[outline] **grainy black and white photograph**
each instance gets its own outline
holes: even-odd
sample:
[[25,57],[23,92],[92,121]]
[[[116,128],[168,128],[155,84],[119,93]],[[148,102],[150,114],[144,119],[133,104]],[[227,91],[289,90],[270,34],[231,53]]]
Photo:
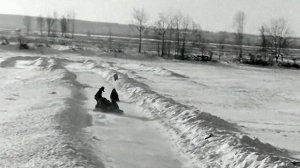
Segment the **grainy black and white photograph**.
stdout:
[[300,166],[300,0],[294,0],[0,0],[0,168],[296,168]]

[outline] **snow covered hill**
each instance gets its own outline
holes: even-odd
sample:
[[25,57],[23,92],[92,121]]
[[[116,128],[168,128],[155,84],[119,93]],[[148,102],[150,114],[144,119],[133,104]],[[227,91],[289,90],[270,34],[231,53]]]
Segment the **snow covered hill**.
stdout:
[[0,148],[0,167],[77,167],[91,165],[88,167],[100,167],[97,158],[91,158],[92,154],[87,151],[91,147],[86,142],[84,132],[76,131],[82,128],[89,126],[91,123],[91,118],[80,106],[81,102],[85,97],[77,90],[82,86],[76,85],[75,76],[62,67],[60,65],[58,60],[54,58],[18,57],[6,58],[0,65],[1,66],[0,103],[1,108],[0,127],[0,139],[1,143]]
[[[69,53],[62,53],[57,55],[49,54],[23,53],[1,50],[0,55],[0,99],[1,112],[0,121],[0,167],[129,167],[183,167],[187,168],[194,167],[294,167],[290,161],[299,155],[299,144],[295,144],[295,151],[291,151],[288,147],[266,143],[264,136],[255,139],[256,134],[251,134],[251,125],[242,126],[236,119],[252,122],[251,118],[244,118],[237,110],[227,111],[231,108],[221,105],[222,101],[226,102],[228,106],[235,107],[233,103],[226,97],[219,98],[220,89],[212,92],[211,84],[215,84],[216,88],[224,87],[223,83],[235,83],[223,77],[218,81],[213,75],[219,77],[217,73],[211,73],[211,69],[222,74],[231,72],[238,73],[235,68],[229,69],[220,67],[206,66],[211,78],[203,80],[203,73],[196,73],[195,67],[201,66],[184,63],[168,62],[159,61],[152,63],[125,60],[103,57],[85,56]],[[114,87],[118,90],[121,96],[120,108],[126,112],[123,116],[94,112],[94,94],[102,84],[107,88],[104,96],[109,97],[110,90]],[[294,112],[292,124],[296,127],[287,127],[298,133],[289,133],[287,128],[283,129],[288,136],[299,138],[299,131],[296,125],[299,120],[298,113]],[[211,102],[212,96],[205,99],[200,93],[215,95],[220,102]],[[275,73],[292,73],[298,76],[298,72],[275,71]],[[118,74],[119,80],[113,80],[113,74]],[[255,72],[257,68],[241,70]],[[272,73],[259,69],[261,74]],[[220,115],[222,110],[226,110],[227,114]],[[295,94],[294,103],[299,100]],[[270,115],[268,110],[264,116]],[[264,95],[258,95],[261,100]],[[206,112],[201,111],[203,106]],[[186,69],[194,71],[189,73]],[[224,95],[228,92],[220,92]],[[234,95],[228,95],[235,99]]]

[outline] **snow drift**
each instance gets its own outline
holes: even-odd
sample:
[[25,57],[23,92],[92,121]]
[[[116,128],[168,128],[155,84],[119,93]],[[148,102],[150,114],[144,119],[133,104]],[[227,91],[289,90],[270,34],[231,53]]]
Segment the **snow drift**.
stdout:
[[[117,88],[127,94],[137,102],[138,102],[143,111],[150,113],[154,116],[161,118],[161,122],[173,136],[172,136],[176,144],[181,151],[188,154],[199,162],[199,167],[294,167],[289,158],[287,151],[276,148],[269,144],[263,143],[257,139],[253,139],[241,132],[237,126],[211,114],[200,111],[194,108],[179,103],[169,98],[163,96],[151,90],[147,85],[138,82],[125,74],[115,70],[117,68],[106,65],[98,65],[92,61],[87,61],[84,66],[90,68],[91,70],[100,74],[108,81],[115,84]],[[119,80],[115,82],[113,76],[116,72],[119,76]]]
[[177,77],[181,78],[185,78],[187,77],[183,75],[161,67],[155,67],[149,66],[142,64],[118,64],[118,66],[120,66],[124,68],[129,69],[135,70],[137,69],[143,71],[150,72],[154,74],[162,76]]
[[84,128],[91,124],[91,116],[86,113],[81,106],[85,98],[81,92],[82,86],[76,82],[76,75],[66,70],[61,64],[61,60],[56,58],[38,57],[12,57],[1,62],[2,71],[8,73],[6,80],[12,80],[3,84],[3,88],[9,93],[11,88],[13,92],[19,93],[12,107],[1,107],[9,111],[2,114],[0,122],[1,126],[0,134],[1,136],[0,141],[2,144],[0,147],[0,167],[83,167],[103,167],[103,164],[96,158],[91,149],[91,145],[89,142],[89,136],[84,132]]

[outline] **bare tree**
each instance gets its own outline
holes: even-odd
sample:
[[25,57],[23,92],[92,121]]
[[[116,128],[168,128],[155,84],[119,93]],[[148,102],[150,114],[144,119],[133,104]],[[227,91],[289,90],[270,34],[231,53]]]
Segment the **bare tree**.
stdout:
[[175,24],[174,23],[173,16],[169,15],[168,18],[167,24],[168,24],[167,28],[168,40],[168,47],[167,45],[168,51],[168,57],[170,57],[171,53],[172,43],[174,31]]
[[155,28],[153,28],[154,32],[154,34],[153,38],[158,40],[156,42],[155,44],[157,53],[157,55],[159,55],[161,54],[161,41],[160,40],[161,36],[159,31]]
[[202,57],[204,54],[207,50],[206,40],[204,34],[200,25],[193,23],[193,32],[192,30],[193,38],[193,45],[199,49],[201,53]]
[[109,45],[109,50],[111,53],[112,49],[112,31],[110,25],[109,28],[109,33],[108,31],[109,35],[108,41]]
[[86,33],[87,36],[90,37],[91,37],[92,34],[90,30],[89,29]]
[[65,17],[66,17],[67,25],[67,32],[66,30],[67,37],[71,37],[72,22],[72,17],[70,12],[68,12]]
[[76,25],[76,13],[73,11],[69,13],[69,20],[68,18],[69,22],[69,28],[70,28],[69,32],[71,33],[72,37],[73,40],[74,38],[75,31]]
[[155,24],[155,30],[160,37],[161,41],[161,56],[163,57],[165,54],[165,38],[168,28],[168,19],[167,15],[163,13],[159,13],[159,18],[157,22]]
[[182,34],[180,53],[181,59],[183,60],[185,59],[186,47],[186,43],[188,34],[190,29],[188,28],[190,28],[191,20],[189,16],[185,16],[187,17],[183,17],[182,21],[181,25],[182,24],[181,34]]
[[244,33],[244,29],[246,16],[244,12],[240,11],[235,14],[234,23],[234,27],[236,31],[236,35],[235,40],[237,46],[238,44],[239,48],[239,52],[238,57],[239,61],[242,61],[243,53],[243,45]]
[[68,29],[68,21],[66,17],[65,16],[62,16],[61,20],[60,18],[60,23],[61,29],[62,37],[67,37]]
[[32,27],[32,17],[28,16],[24,16],[23,20],[25,28],[26,34],[27,35],[29,35],[30,32]]
[[43,16],[38,16],[37,19],[37,26],[40,32],[40,34],[41,38],[43,35],[43,33],[45,25],[45,18],[41,17]]
[[271,22],[270,26],[266,31],[268,35],[270,38],[271,51],[276,60],[277,63],[280,56],[281,57],[281,61],[283,61],[285,53],[286,55],[288,50],[289,49],[287,49],[290,43],[290,30],[288,26],[287,27],[287,22],[285,19],[281,18],[279,19],[273,19]]
[[227,37],[227,33],[225,32],[219,32],[218,35],[218,40],[217,38],[218,42],[218,44],[219,54],[218,52],[219,57],[219,61],[221,60],[221,56],[224,55],[225,43],[225,41]]
[[261,42],[259,51],[261,52],[264,59],[265,60],[267,60],[267,55],[268,43],[266,31],[266,26],[262,25],[264,26],[261,26],[259,30],[260,34]]
[[46,19],[47,31],[47,36],[50,37],[51,33],[51,32],[53,28],[52,28],[54,23],[54,19],[50,16],[49,15]]
[[141,53],[142,47],[142,37],[144,32],[146,28],[146,24],[148,20],[148,16],[144,10],[145,9],[133,9],[133,14],[132,12],[133,20],[133,24],[134,28],[138,31],[139,35],[139,47],[138,52]]
[[57,37],[58,27],[59,26],[58,23],[59,25],[58,19],[58,15],[56,11],[53,13],[53,24],[52,35],[53,37]]
[[172,20],[174,25],[175,31],[175,37],[176,35],[175,40],[176,41],[175,48],[175,57],[179,57],[178,56],[180,52],[180,47],[181,49],[180,45],[181,37],[180,39],[181,35],[181,25],[183,18],[182,14],[179,12],[173,16]]

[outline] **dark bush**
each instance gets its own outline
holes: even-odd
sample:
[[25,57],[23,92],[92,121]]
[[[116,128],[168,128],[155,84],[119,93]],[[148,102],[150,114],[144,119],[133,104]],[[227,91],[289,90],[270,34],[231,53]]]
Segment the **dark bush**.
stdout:
[[19,45],[19,49],[29,49],[29,48],[28,44],[24,43],[20,43]]
[[10,44],[8,40],[6,38],[2,40],[1,45],[9,45]]
[[268,61],[261,59],[254,59],[256,60],[251,59],[249,60],[243,60],[243,63],[246,64],[254,65],[267,66],[271,65]]
[[243,58],[242,63],[247,64],[254,65],[267,66],[272,65],[271,63],[266,60],[262,59],[263,58],[259,55],[254,55],[251,53],[249,53],[249,59],[244,59]]
[[287,68],[294,68],[299,69],[300,67],[300,65],[299,64],[294,62],[295,63],[286,62],[282,62],[278,64],[279,66]]

